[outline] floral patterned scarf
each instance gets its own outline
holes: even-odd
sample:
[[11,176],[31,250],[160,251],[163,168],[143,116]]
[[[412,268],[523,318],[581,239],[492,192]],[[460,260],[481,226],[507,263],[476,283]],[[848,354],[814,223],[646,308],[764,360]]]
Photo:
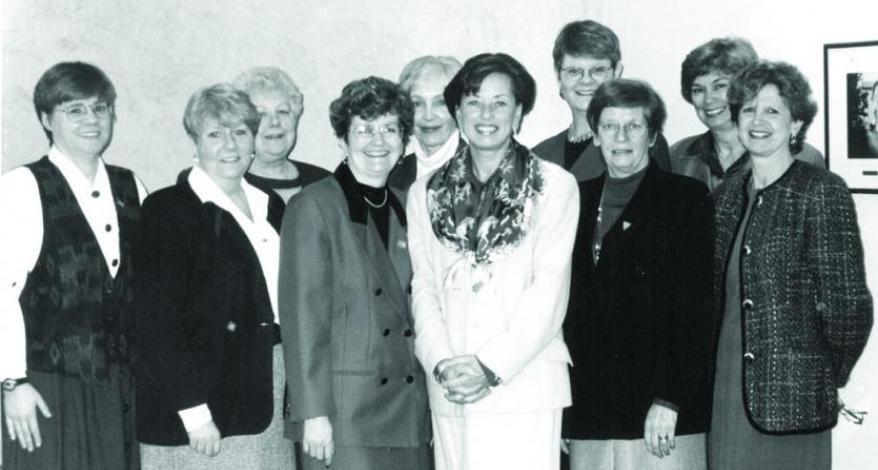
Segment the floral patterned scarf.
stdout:
[[472,268],[484,267],[511,251],[526,235],[535,197],[542,192],[544,182],[538,158],[525,147],[513,140],[495,172],[483,185],[480,191],[475,190],[472,157],[468,146],[464,147],[430,177],[427,187],[427,207],[435,236],[447,247],[463,255],[463,259]]

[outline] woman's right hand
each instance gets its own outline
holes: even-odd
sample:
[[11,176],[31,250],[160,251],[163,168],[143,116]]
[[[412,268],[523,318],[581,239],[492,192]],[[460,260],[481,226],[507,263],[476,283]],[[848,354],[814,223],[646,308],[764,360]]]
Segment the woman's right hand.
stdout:
[[189,447],[199,453],[208,457],[212,457],[218,454],[221,450],[221,435],[218,429],[212,420],[204,425],[188,433],[189,437]]
[[304,422],[303,451],[313,458],[325,461],[326,466],[330,466],[334,452],[334,446],[332,436],[332,427],[329,419],[326,415],[314,418],[306,419]]
[[17,386],[13,391],[3,391],[3,415],[6,421],[9,436],[12,441],[18,440],[23,450],[31,452],[36,448],[41,447],[42,442],[37,417],[37,408],[47,418],[51,418],[52,414],[39,392],[29,383],[24,383]]

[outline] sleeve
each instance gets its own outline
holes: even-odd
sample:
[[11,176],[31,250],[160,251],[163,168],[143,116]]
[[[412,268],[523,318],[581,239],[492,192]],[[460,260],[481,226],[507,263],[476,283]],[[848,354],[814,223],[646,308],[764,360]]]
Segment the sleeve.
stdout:
[[[193,324],[198,322],[187,309],[196,287],[192,277],[195,262],[191,248],[192,230],[198,221],[182,213],[176,201],[170,202],[148,197],[142,209],[141,228],[135,273],[135,285],[138,337],[141,344],[140,355],[144,370],[149,371],[150,379],[160,392],[161,399],[168,402],[170,408],[179,412],[207,404],[207,391],[201,388],[198,369],[191,348],[189,336]],[[202,413],[201,424],[186,419],[187,430],[207,422]]]
[[836,180],[833,184],[823,183],[816,188],[816,196],[808,205],[810,212],[806,218],[806,236],[809,264],[816,278],[817,303],[815,308],[822,319],[823,334],[831,353],[837,388],[844,386],[856,362],[865,348],[873,322],[873,307],[872,298],[866,285],[863,251],[854,203],[848,189],[838,177],[830,174]]
[[415,353],[431,380],[433,371],[439,362],[454,355],[440,300],[441,293],[438,288],[442,274],[434,271],[435,262],[431,257],[430,245],[433,241],[434,236],[426,205],[426,180],[415,182],[410,189],[407,203],[408,241],[409,251],[413,269],[412,288],[412,302],[415,331]]
[[334,415],[336,409],[333,397],[331,342],[332,319],[334,306],[333,283],[333,267],[329,228],[315,200],[306,194],[300,193],[291,198],[284,215],[280,238],[280,261],[278,285],[278,305],[286,374],[290,395],[291,419],[297,421],[317,417]]
[[537,208],[538,216],[534,230],[535,241],[530,282],[522,294],[514,312],[510,317],[505,331],[489,339],[476,353],[477,357],[502,380],[508,383],[555,339],[561,337],[561,328],[566,315],[569,293],[573,246],[578,222],[580,200],[576,183],[572,175],[559,170],[546,179],[546,194],[543,204]]
[[43,232],[42,206],[36,180],[27,168],[18,168],[0,178],[0,226],[4,227],[0,231],[0,379],[25,377],[27,371],[25,326],[19,298],[28,276],[38,259],[42,246]]
[[657,335],[658,347],[656,372],[654,377],[655,391],[654,403],[661,404],[672,409],[686,408],[707,378],[713,361],[713,320],[712,316],[713,280],[714,204],[707,186],[700,184],[682,184],[674,193],[679,196],[670,200],[670,247],[660,290],[668,296],[665,311],[666,317],[661,321]]

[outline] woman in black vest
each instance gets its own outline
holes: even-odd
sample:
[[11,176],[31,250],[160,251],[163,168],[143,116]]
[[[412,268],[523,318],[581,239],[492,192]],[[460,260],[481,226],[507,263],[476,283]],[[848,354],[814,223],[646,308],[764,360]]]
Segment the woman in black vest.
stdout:
[[260,116],[245,94],[229,85],[217,85],[195,92],[187,106],[183,123],[195,146],[195,166],[173,186],[156,192],[145,200],[137,277],[137,321],[141,359],[137,391],[139,409],[138,430],[144,469],[293,468],[292,443],[283,439],[282,418],[284,377],[276,312],[279,212],[269,211],[272,196],[248,184],[243,177],[251,161]]
[[115,88],[107,76],[95,66],[80,62],[58,63],[42,75],[34,92],[34,105],[51,146],[47,156],[0,178],[0,218],[5,222],[0,237],[0,376],[3,381],[3,415],[6,427],[3,439],[3,463],[5,469],[72,469],[111,470],[140,468],[135,440],[129,316],[132,298],[132,241],[139,225],[140,201],[146,191],[129,170],[104,164],[101,156],[111,141],[115,116]]

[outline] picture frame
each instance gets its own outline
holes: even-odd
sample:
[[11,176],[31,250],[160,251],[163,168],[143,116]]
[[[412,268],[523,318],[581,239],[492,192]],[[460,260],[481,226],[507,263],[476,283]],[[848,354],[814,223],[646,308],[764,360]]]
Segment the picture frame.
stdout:
[[828,168],[843,178],[853,193],[865,193],[878,194],[878,40],[859,42],[824,44],[824,98],[826,158]]

